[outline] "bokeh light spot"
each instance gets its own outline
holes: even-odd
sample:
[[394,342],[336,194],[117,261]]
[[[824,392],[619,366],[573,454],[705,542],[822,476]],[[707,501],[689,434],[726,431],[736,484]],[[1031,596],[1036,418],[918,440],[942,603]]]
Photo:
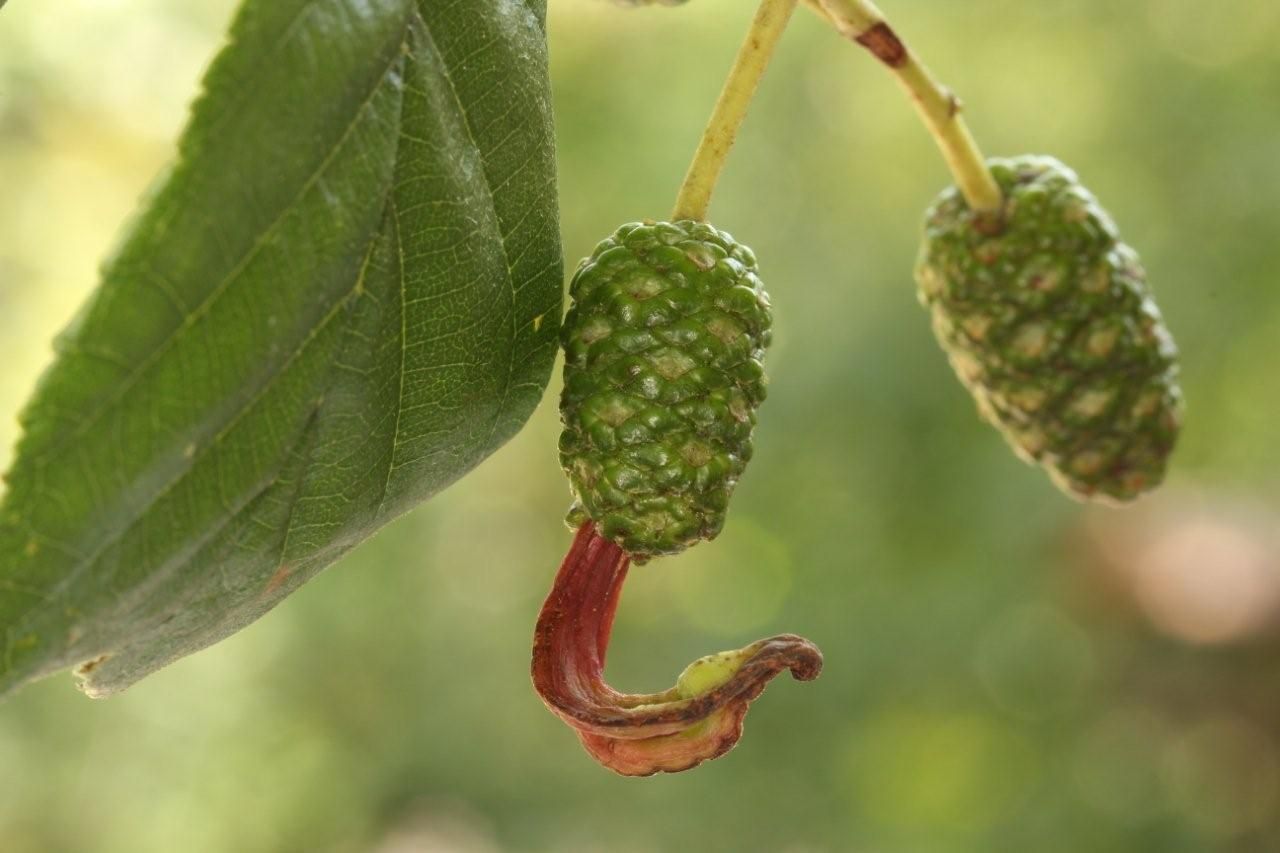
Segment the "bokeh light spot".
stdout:
[[1204,518],[1168,530],[1139,553],[1132,567],[1136,599],[1151,621],[1169,634],[1194,643],[1213,644],[1237,639],[1260,628],[1277,604],[1278,589],[1275,563],[1267,547],[1245,530],[1222,521]]
[[1265,825],[1275,816],[1280,785],[1280,767],[1273,738],[1243,718],[1222,716],[1200,723],[1178,739],[1167,753],[1166,778],[1170,795],[1178,811],[1207,832],[1224,838],[1238,836]]
[[897,708],[884,710],[856,734],[849,754],[856,807],[874,820],[901,829],[978,831],[1008,817],[1038,776],[1038,758],[1031,746],[1012,730],[980,715],[965,713],[954,714]]
[[1171,737],[1171,727],[1156,713],[1147,707],[1136,706],[1113,709],[1085,732],[1072,756],[1072,778],[1077,796],[1097,812],[1121,823],[1136,824],[1147,821],[1166,806],[1161,775],[1162,752]]

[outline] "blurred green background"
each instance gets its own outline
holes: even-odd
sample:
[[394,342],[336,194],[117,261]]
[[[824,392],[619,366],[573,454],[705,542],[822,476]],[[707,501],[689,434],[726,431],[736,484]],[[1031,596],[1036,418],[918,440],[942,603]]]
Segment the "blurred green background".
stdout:
[[[632,573],[611,650],[610,678],[623,689],[662,689],[693,657],[779,631],[804,633],[825,649],[827,670],[812,686],[781,679],[753,709],[742,745],[727,757],[682,776],[627,781],[597,768],[530,690],[528,663],[533,620],[569,538],[560,521],[568,496],[555,459],[557,379],[528,429],[466,480],[386,531],[251,628],[105,702],[84,699],[65,675],[41,682],[0,706],[0,852],[86,851],[737,851],[923,853],[958,851],[1270,851],[1280,849],[1280,62],[1280,5],[1256,0],[969,0],[883,0],[899,29],[962,98],[987,153],[1052,152],[1076,168],[1140,250],[1183,355],[1189,418],[1171,476],[1161,493],[1126,511],[1090,510],[1061,496],[982,423],[933,342],[910,277],[923,208],[949,179],[890,77],[802,10],[741,137],[712,211],[714,221],[755,247],[777,310],[777,334],[755,456],[722,539]],[[201,71],[222,37],[234,0],[16,0],[0,13],[0,460],[7,464],[17,410],[142,190],[167,161]],[[699,0],[682,9],[620,10],[601,0],[550,0],[565,247],[571,263],[625,220],[664,216],[753,4]]]

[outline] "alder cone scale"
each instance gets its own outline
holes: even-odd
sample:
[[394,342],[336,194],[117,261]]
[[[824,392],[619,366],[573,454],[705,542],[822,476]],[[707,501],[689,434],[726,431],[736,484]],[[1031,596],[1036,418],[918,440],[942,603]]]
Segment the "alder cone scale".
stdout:
[[657,555],[674,554],[721,531],[732,492],[750,457],[757,409],[767,393],[762,358],[770,341],[772,314],[752,252],[728,234],[700,221],[634,223],[622,226],[581,264],[570,286],[571,305],[561,334],[565,357],[560,458],[576,499],[567,519],[574,528],[591,518],[604,536],[620,545],[639,563]]
[[1183,402],[1176,381],[1176,349],[1150,293],[1138,255],[1119,239],[1115,224],[1069,168],[1049,156],[991,160],[988,164],[1006,199],[998,215],[974,214],[954,187],[944,192],[927,214],[925,239],[915,273],[922,302],[931,310],[935,333],[960,379],[973,394],[984,417],[998,427],[1021,457],[1044,466],[1057,485],[1076,497],[1128,501],[1159,484],[1179,430]]

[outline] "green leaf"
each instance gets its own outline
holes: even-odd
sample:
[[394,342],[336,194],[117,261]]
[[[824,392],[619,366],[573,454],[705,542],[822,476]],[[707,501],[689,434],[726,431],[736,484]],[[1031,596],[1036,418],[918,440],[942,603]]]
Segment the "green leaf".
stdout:
[[543,0],[247,0],[207,77],[173,169],[145,205],[91,299],[57,343],[57,357],[22,416],[24,429],[0,513],[0,696],[32,678],[78,663],[87,693],[103,696],[246,625],[385,523],[459,478],[518,431],[545,390],[555,350],[562,286]]

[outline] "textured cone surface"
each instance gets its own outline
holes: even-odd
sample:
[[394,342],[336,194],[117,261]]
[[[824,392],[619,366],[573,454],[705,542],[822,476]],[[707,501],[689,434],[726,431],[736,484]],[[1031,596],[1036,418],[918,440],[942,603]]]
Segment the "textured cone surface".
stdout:
[[1044,465],[1055,483],[1073,496],[1131,500],[1160,482],[1180,426],[1182,403],[1176,380],[1176,349],[1149,291],[1138,255],[1119,239],[1114,222],[1068,168],[1052,158],[1031,156],[988,162],[1004,193],[1005,205],[999,217],[974,214],[954,187],[944,192],[927,214],[925,239],[916,271],[921,301],[931,310],[935,332],[961,381],[971,390],[984,417],[1000,429],[1021,458]]
[[770,339],[771,311],[751,250],[704,222],[625,224],[581,264],[570,286],[572,303],[562,331],[565,358],[560,459],[577,500],[568,517],[572,526],[590,516],[605,535],[641,561],[656,555],[678,553],[701,539],[714,538],[722,529],[731,493],[751,454],[756,412],[766,393],[762,359]]

